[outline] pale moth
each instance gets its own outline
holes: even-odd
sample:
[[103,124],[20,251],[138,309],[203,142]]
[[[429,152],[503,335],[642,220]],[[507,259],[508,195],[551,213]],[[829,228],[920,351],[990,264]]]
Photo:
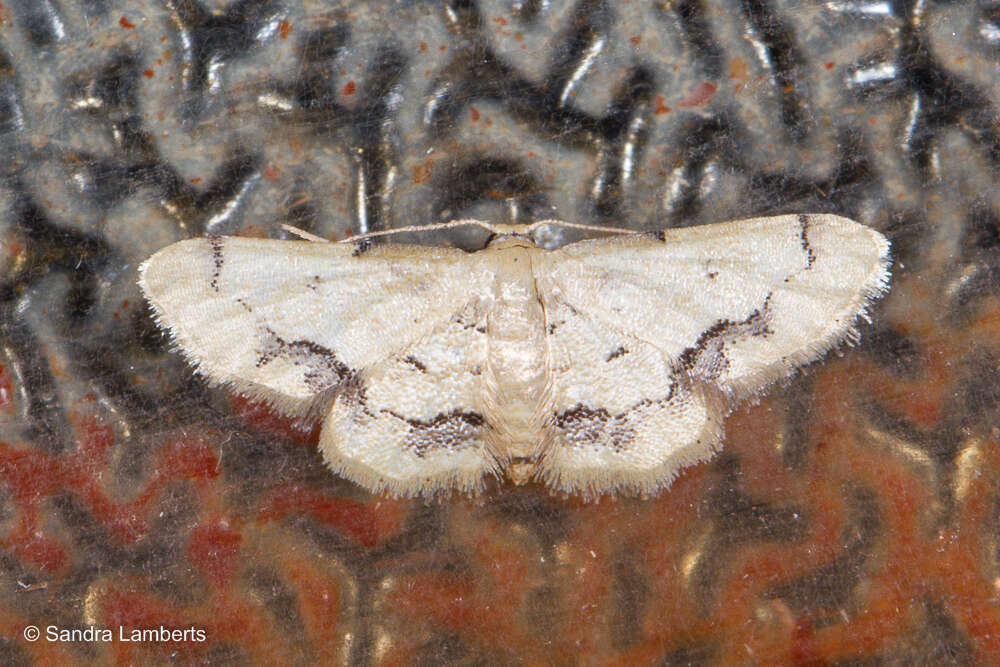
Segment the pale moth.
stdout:
[[534,243],[535,232],[547,225],[596,229],[550,219],[523,226],[466,220],[395,231],[437,230],[471,224],[493,233],[487,248],[473,254],[454,248],[370,243],[369,235],[335,243],[212,236],[181,241],[158,251],[140,267],[140,287],[181,351],[203,376],[291,415],[308,416],[319,404],[324,420],[319,443],[327,464],[336,472],[373,491],[406,496],[449,490],[479,492],[488,475],[543,482],[555,489],[592,497],[618,491],[652,493],[669,486],[681,468],[711,457],[721,443],[724,417],[744,398],[757,397],[765,386],[819,357],[840,341],[857,339],[854,322],[888,286],[889,243],[880,233],[841,216],[804,214],[760,218],[641,234],[599,228],[617,234],[545,251]]

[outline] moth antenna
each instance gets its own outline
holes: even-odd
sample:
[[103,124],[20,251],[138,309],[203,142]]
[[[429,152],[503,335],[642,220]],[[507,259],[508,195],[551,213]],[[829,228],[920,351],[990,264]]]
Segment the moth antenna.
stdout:
[[329,243],[328,239],[315,235],[307,231],[292,225],[286,224],[281,224],[282,229],[307,241]]
[[492,232],[496,233],[496,226],[490,223],[484,221],[472,219],[465,219],[427,225],[409,226],[401,227],[378,231],[371,232],[350,237],[338,242],[341,243],[356,243],[367,239],[401,233],[416,232],[431,232],[455,228],[465,226],[477,226]]

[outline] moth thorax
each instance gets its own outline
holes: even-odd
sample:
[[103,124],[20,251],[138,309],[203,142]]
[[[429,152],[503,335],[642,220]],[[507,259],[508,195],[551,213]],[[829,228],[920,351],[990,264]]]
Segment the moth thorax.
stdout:
[[495,453],[503,459],[536,456],[541,427],[538,405],[549,383],[544,330],[544,313],[535,291],[528,253],[511,248],[509,252],[511,261],[507,262],[501,279],[497,281],[494,304],[488,318],[488,346],[485,402],[490,423],[498,426],[494,443]]

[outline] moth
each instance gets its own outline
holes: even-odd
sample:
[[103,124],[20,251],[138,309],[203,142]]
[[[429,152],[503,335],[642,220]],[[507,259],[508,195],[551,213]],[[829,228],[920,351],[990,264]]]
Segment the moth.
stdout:
[[455,490],[468,493],[481,491],[488,476],[540,481],[557,490],[593,496],[614,492],[653,493],[669,486],[681,468],[710,458],[721,444],[724,419],[741,400],[760,395],[765,386],[823,355],[838,342],[857,340],[856,320],[888,286],[889,242],[879,232],[840,216],[802,213],[638,234],[598,228],[615,234],[546,250],[534,243],[539,230],[549,225],[588,229],[593,227],[552,220],[510,226],[469,219],[396,231],[437,230],[475,224],[493,234],[484,250],[471,253],[454,248],[371,243],[371,234],[337,243],[212,236],[181,241],[158,251],[140,267],[140,285],[157,318],[190,363],[206,378],[289,414],[304,416],[321,405],[320,449],[330,469],[373,491],[408,496]]

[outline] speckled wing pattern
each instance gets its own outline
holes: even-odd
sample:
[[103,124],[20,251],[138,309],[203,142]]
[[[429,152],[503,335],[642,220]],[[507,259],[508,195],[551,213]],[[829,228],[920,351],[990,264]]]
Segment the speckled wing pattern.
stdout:
[[648,493],[669,484],[680,468],[711,456],[721,441],[723,418],[739,400],[759,393],[765,385],[818,358],[840,340],[857,336],[852,323],[887,286],[889,242],[880,234],[848,219],[831,215],[786,215],[579,242],[550,253],[540,253],[536,268],[539,292],[545,301],[553,371],[554,431],[539,474],[557,487],[595,493],[622,487]]
[[169,331],[178,347],[203,376],[292,415],[307,415],[325,396],[333,399],[321,436],[321,447],[331,468],[370,488],[408,494],[432,488],[476,489],[493,463],[481,446],[485,423],[474,407],[482,395],[475,367],[482,365],[483,327],[476,324],[478,305],[492,283],[493,274],[461,250],[418,246],[315,243],[232,237],[208,237],[178,242],[156,253],[140,269],[140,285],[152,305],[159,324]]
[[[319,402],[325,408],[320,447],[332,469],[370,489],[400,495],[431,494],[442,490],[479,491],[487,474],[540,479],[556,489],[592,496],[621,490],[649,493],[669,485],[681,467],[710,457],[722,439],[724,418],[735,404],[854,335],[853,324],[888,282],[888,243],[880,234],[852,221],[832,215],[792,215],[582,241],[550,252],[536,247],[515,228],[503,228],[506,240],[476,253],[422,246],[308,243],[225,237],[187,240],[162,249],[141,267],[140,283],[159,320],[201,374],[289,413],[304,414]],[[539,332],[523,340],[510,332]],[[512,432],[523,442],[502,442]]]
[[487,341],[482,300],[464,295],[465,305],[438,322],[438,326],[406,348],[364,370],[355,381],[348,384],[333,403],[322,430],[319,444],[332,469],[371,489],[406,495],[414,495],[444,488],[472,492],[482,488],[485,473],[501,474],[500,466],[488,447],[489,426],[484,415],[483,398],[485,391],[482,372],[486,364]]

